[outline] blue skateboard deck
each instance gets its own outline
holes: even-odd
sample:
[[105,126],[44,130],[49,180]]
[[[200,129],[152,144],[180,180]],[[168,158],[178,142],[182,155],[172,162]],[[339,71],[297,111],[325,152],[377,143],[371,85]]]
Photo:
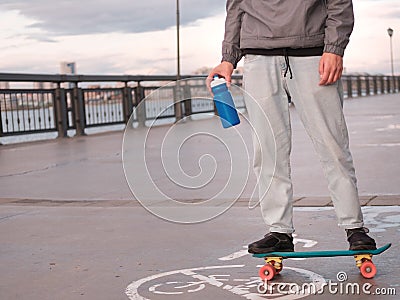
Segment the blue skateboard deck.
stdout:
[[356,263],[356,265],[360,270],[361,275],[366,278],[373,278],[377,271],[376,267],[372,261],[372,256],[380,254],[391,247],[391,242],[382,247],[375,250],[338,250],[316,251],[290,252],[274,252],[257,254],[253,254],[254,257],[265,259],[266,264],[260,268],[259,273],[260,278],[264,281],[266,280],[270,280],[283,269],[283,260],[289,258],[335,257],[342,256],[354,256]]

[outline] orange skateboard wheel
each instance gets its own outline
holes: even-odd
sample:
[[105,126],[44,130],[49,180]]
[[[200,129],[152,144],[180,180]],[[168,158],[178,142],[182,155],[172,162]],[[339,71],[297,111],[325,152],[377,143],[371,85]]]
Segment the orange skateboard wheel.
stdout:
[[260,278],[264,281],[268,281],[273,279],[276,273],[276,269],[271,265],[269,264],[267,264],[260,268],[259,273]]
[[363,262],[360,267],[360,272],[363,277],[368,279],[372,278],[376,275],[377,271],[376,267],[371,260],[367,260]]

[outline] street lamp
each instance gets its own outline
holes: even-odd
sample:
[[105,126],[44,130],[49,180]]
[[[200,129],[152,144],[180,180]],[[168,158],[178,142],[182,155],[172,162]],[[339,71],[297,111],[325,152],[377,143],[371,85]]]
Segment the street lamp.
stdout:
[[387,31],[390,38],[390,44],[391,60],[391,70],[392,76],[394,76],[394,72],[393,59],[393,55],[392,38],[394,30],[392,28],[388,28]]
[[181,96],[180,80],[181,76],[180,65],[180,31],[179,33],[180,27],[180,17],[179,0],[176,0],[176,23],[177,45],[177,61],[176,90],[174,102],[175,115],[176,121],[177,122],[182,119],[182,107],[180,102]]
[[177,81],[181,80],[180,79],[180,40],[180,18],[179,0],[176,0],[176,25],[177,29],[176,34],[177,32]]

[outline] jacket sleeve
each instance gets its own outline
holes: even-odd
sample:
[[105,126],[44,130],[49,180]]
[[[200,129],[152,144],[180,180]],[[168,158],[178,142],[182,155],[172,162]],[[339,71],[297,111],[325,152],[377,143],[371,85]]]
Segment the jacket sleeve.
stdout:
[[354,18],[352,0],[324,0],[326,4],[327,8],[327,17],[325,31],[325,43],[324,52],[328,52],[343,56],[346,47],[349,41],[349,38],[352,32],[354,24]]
[[222,45],[222,61],[227,61],[232,63],[235,69],[242,56],[240,48],[240,35],[241,27],[243,12],[240,7],[240,5],[243,0],[227,0],[226,6],[226,10],[225,31],[224,39]]

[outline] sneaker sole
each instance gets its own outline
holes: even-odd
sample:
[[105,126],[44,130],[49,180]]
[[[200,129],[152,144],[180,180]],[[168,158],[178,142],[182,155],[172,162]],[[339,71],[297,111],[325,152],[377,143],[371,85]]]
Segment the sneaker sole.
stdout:
[[274,252],[294,252],[294,249],[285,249],[267,248],[249,248],[248,251],[249,253],[254,254],[260,254]]

